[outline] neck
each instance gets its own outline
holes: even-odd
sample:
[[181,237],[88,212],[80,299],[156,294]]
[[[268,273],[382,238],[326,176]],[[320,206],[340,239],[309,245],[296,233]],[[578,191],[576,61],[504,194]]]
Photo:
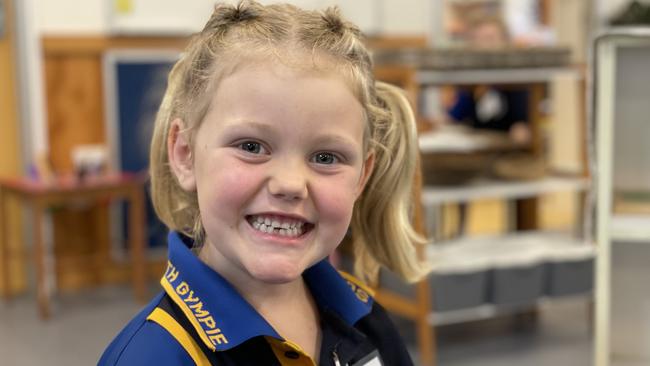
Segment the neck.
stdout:
[[317,306],[302,276],[292,282],[276,284],[265,283],[250,276],[234,275],[218,267],[212,259],[213,253],[206,245],[199,255],[201,260],[221,275],[235,287],[239,293],[277,332],[284,338],[300,346],[307,355],[318,362],[320,349],[320,324]]

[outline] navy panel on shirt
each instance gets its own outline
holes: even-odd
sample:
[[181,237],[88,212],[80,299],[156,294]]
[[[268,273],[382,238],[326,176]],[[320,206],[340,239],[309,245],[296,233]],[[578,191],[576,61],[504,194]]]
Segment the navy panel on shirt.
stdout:
[[195,365],[194,361],[170,333],[155,322],[147,321],[145,323],[126,346],[119,358],[115,364],[117,366],[133,366],[150,365],[163,366],[167,365],[184,366],[191,366]]
[[131,340],[146,322],[147,318],[156,306],[157,307],[164,295],[163,293],[159,294],[136,315],[116,337],[109,345],[98,362],[98,366],[111,365],[115,365],[122,352]]

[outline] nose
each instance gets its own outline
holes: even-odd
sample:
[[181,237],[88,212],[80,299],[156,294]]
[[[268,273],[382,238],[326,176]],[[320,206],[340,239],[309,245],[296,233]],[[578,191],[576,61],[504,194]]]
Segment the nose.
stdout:
[[276,164],[272,171],[268,184],[268,189],[271,195],[278,198],[289,201],[301,200],[306,198],[308,190],[307,185],[307,173],[303,164],[296,162],[283,161]]

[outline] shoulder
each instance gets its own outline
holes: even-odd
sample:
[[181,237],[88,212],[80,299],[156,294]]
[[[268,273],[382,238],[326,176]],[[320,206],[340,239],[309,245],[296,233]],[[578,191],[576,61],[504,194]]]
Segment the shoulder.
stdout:
[[117,335],[104,352],[98,363],[99,366],[158,365],[194,365],[195,363],[183,347],[169,332],[159,324],[149,319],[150,315],[154,312],[162,297],[161,293],[150,303]]
[[355,327],[360,331],[372,342],[379,352],[385,364],[392,365],[413,365],[412,361],[402,338],[399,332],[386,311],[376,300],[373,304],[371,312],[357,323]]
[[354,327],[361,332],[370,340],[380,353],[385,364],[402,366],[413,365],[405,345],[398,331],[387,312],[374,298],[375,291],[358,278],[344,271],[339,271],[339,273],[348,283],[352,290],[359,300],[370,305],[370,312],[359,320]]

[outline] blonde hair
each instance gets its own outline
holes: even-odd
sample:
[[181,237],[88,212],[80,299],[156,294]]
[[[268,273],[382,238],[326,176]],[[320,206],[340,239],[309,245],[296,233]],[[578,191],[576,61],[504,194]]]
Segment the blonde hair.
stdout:
[[407,280],[416,280],[423,275],[423,268],[416,255],[415,245],[425,241],[411,226],[412,197],[412,182],[417,162],[417,144],[414,117],[408,101],[400,89],[373,79],[371,56],[363,43],[361,32],[357,27],[342,19],[337,8],[329,8],[322,12],[306,11],[288,4],[262,5],[254,1],[242,1],[237,5],[217,4],[211,17],[202,31],[194,36],[181,58],[174,66],[168,77],[168,86],[156,118],[150,157],[150,167],[153,203],[158,216],[170,229],[179,231],[191,237],[201,246],[205,235],[201,222],[196,193],[183,190],[169,166],[167,146],[170,124],[177,117],[185,122],[192,143],[192,135],[198,128],[209,106],[209,97],[221,78],[244,62],[273,57],[279,61],[288,62],[288,56],[281,56],[279,51],[301,51],[312,58],[312,69],[317,68],[316,62],[323,59],[325,66],[334,67],[345,75],[365,112],[366,126],[364,149],[375,153],[374,169],[363,193],[355,204],[351,225],[356,274],[373,283],[381,264]]

